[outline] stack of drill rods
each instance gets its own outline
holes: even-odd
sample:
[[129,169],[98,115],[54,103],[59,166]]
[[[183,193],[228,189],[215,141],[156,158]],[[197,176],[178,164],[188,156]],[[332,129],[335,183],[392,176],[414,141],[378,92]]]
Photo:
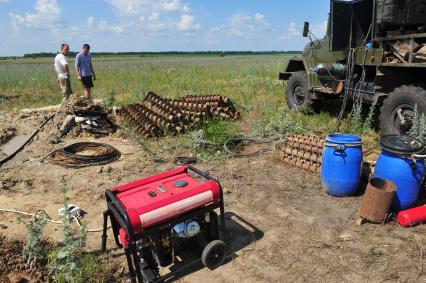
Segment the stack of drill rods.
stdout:
[[153,111],[142,105],[138,104],[136,106],[136,110],[144,115],[148,118],[152,120],[157,126],[169,132],[173,135],[179,134],[180,133],[184,131],[183,127],[172,122],[174,120],[172,119],[167,119]]
[[282,159],[285,163],[295,166],[302,169],[317,173],[321,172],[320,171],[322,159],[322,149],[324,140],[319,137],[312,135],[294,135],[292,136],[288,136],[286,146],[281,154],[283,154]]
[[229,110],[230,112],[237,113],[237,112],[233,104],[229,98],[216,95],[210,95],[206,96],[188,96],[173,100],[175,101],[180,102],[200,103],[206,105],[207,107],[214,108],[223,108],[227,109],[225,111]]
[[182,109],[178,107],[171,104],[170,101],[172,100],[165,99],[159,96],[154,93],[150,92],[147,96],[144,101],[144,105],[154,111],[163,110],[168,112],[175,116],[181,123],[181,125],[186,124],[195,124],[202,120],[200,119],[211,115],[207,110],[190,109]]
[[179,124],[180,121],[177,116],[175,112],[160,105],[158,105],[149,101],[144,101],[144,107],[145,107],[154,113],[161,116],[168,121],[173,124]]
[[239,117],[239,111],[238,113],[235,109],[233,110],[232,111],[231,107],[221,108],[223,107],[219,107],[215,108],[212,108],[211,112],[213,116],[216,116],[222,118],[230,118],[234,120],[238,119]]
[[144,121],[142,125],[140,125],[138,120],[137,120],[131,115],[127,109],[122,109],[120,112],[120,113],[123,118],[134,130],[138,135],[142,137],[147,139],[152,137],[154,136],[151,132],[153,131],[150,131],[146,130],[145,123]]
[[[164,133],[160,126],[154,120],[152,116],[148,113],[139,110],[139,105],[132,105],[127,108],[127,110],[135,121],[137,122],[139,126],[141,126],[153,136],[164,136]],[[130,125],[134,128],[136,126]]]
[[135,109],[135,112],[143,115],[152,121],[155,125],[164,130],[165,130],[173,135],[184,132],[184,128],[171,122],[170,120],[166,119],[162,116],[142,105],[138,104],[137,105],[131,106],[130,105],[129,109]]
[[309,135],[296,135],[288,136],[287,139],[288,142],[298,143],[310,145],[314,147],[322,148],[325,141],[325,140],[317,136],[307,134]]
[[136,131],[139,135],[145,138],[162,136],[169,134],[175,135],[184,132],[187,127],[193,126],[200,122],[205,118],[213,115],[219,117],[236,119],[239,115],[238,111],[234,108],[231,102],[225,97],[218,96],[192,97],[185,97],[178,100],[165,99],[152,92],[151,92],[144,98],[143,105],[139,104],[131,105],[121,111],[122,118],[130,124]]
[[305,170],[310,171],[314,173],[321,173],[321,169],[320,164],[305,160],[301,158],[290,155],[284,154],[282,158],[283,161],[288,164],[302,169]]
[[201,117],[205,117],[209,115],[207,112],[198,111],[194,111],[179,109],[169,105],[157,100],[158,101],[145,100],[144,103],[145,106],[154,112],[159,112],[163,113],[167,113],[168,117],[170,113],[174,118],[175,123],[181,126],[188,124],[195,124],[199,122]]
[[[163,98],[152,92],[150,92],[145,99],[146,102],[153,104],[159,104],[164,107],[168,107],[174,109],[191,111],[193,115],[192,116],[198,117],[200,112],[202,117],[211,115],[223,118],[230,118],[236,120],[239,116],[239,114],[228,98],[224,98],[220,96],[212,96],[196,97],[192,96],[188,97],[184,97],[179,99],[169,99]],[[192,119],[191,114],[187,119]]]
[[166,100],[152,92],[151,92],[145,97],[144,101],[144,105],[149,108],[153,111],[159,111],[156,109],[161,109],[166,112],[171,114],[179,121],[183,121],[184,119],[184,114],[178,109],[169,104]]
[[292,148],[301,150],[314,153],[318,155],[322,155],[323,148],[321,147],[312,146],[312,145],[304,143],[298,142],[292,142],[288,141],[286,144],[286,146]]
[[174,107],[181,109],[196,111],[207,111],[208,109],[207,105],[204,103],[188,102],[184,101],[168,100],[168,103]]
[[322,155],[307,151],[302,150],[295,148],[290,147],[286,147],[284,150],[285,154],[289,156],[293,156],[299,158],[316,163],[321,164],[322,162]]
[[232,106],[232,102],[229,99],[229,98],[217,95],[213,95],[199,96],[190,95],[180,98],[176,99],[176,101],[196,102],[205,103],[211,103],[209,102],[216,103],[223,103],[227,105]]

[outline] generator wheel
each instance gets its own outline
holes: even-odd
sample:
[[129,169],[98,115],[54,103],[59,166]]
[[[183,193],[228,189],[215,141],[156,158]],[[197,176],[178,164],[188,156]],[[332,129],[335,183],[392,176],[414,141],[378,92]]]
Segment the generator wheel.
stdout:
[[310,109],[313,102],[312,95],[308,88],[308,80],[305,71],[299,71],[294,73],[293,73],[287,83],[286,90],[286,99],[289,109],[294,111],[301,112],[308,112]]
[[417,105],[418,113],[426,113],[426,90],[423,88],[415,86],[403,86],[394,89],[384,101],[380,113],[380,126],[382,135],[388,135],[392,134],[403,135],[408,133],[413,125],[414,114],[416,105]]
[[213,270],[220,266],[224,261],[227,254],[227,246],[223,241],[219,240],[215,240],[211,242],[210,242],[203,250],[201,258],[202,262],[208,269]]

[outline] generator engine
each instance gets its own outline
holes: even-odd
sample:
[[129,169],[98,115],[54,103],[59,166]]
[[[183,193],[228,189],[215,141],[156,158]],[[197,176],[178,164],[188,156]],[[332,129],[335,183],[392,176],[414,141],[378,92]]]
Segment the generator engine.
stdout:
[[[227,247],[224,241],[225,228],[224,205],[222,188],[219,182],[208,174],[189,165],[188,165],[134,182],[106,190],[107,209],[104,213],[104,221],[102,241],[102,250],[106,251],[107,229],[108,216],[110,220],[116,245],[124,249],[129,269],[129,275],[132,282],[154,282],[163,281],[200,260],[208,269],[214,269],[222,264],[227,254]],[[161,276],[159,267],[169,267],[175,264],[180,254],[190,250],[198,255],[196,261],[190,262],[185,267],[175,268],[168,274]]]

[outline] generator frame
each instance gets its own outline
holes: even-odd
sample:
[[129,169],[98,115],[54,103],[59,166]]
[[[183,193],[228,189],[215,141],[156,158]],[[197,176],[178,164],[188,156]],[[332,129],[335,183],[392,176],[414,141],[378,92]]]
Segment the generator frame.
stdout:
[[[207,173],[196,168],[190,165],[186,165],[179,168],[160,174],[156,180],[166,178],[181,173],[189,173],[188,170],[205,179],[214,181],[217,185],[220,191],[220,196],[219,201],[196,209],[183,214],[166,222],[160,223],[146,229],[139,233],[135,233],[125,208],[120,201],[110,189],[106,189],[105,193],[107,204],[107,209],[103,212],[102,252],[106,252],[107,237],[107,230],[108,216],[110,220],[113,232],[115,243],[118,247],[124,249],[125,254],[129,270],[129,275],[131,282],[136,282],[136,278],[140,282],[162,282],[172,277],[199,262],[199,258],[190,262],[182,267],[165,275],[160,276],[157,271],[148,264],[146,260],[142,261],[137,249],[137,242],[145,238],[155,238],[160,234],[167,229],[172,230],[175,225],[194,219],[212,212],[216,209],[220,209],[220,221],[218,231],[219,240],[225,241],[225,212],[224,205],[223,190],[218,180]],[[120,228],[124,229],[128,237],[128,243],[124,248],[119,239],[119,233]]]

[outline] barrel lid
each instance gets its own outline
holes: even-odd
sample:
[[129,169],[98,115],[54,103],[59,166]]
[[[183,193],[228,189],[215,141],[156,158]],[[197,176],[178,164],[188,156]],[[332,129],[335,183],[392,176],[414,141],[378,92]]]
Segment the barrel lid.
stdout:
[[362,140],[360,136],[353,135],[349,134],[330,134],[329,136],[328,134],[326,141],[330,143],[341,144],[358,144],[362,143]]
[[404,155],[410,154],[419,153],[423,151],[423,143],[415,139],[408,136],[389,135],[382,138],[380,142],[380,147],[385,150],[394,153]]

